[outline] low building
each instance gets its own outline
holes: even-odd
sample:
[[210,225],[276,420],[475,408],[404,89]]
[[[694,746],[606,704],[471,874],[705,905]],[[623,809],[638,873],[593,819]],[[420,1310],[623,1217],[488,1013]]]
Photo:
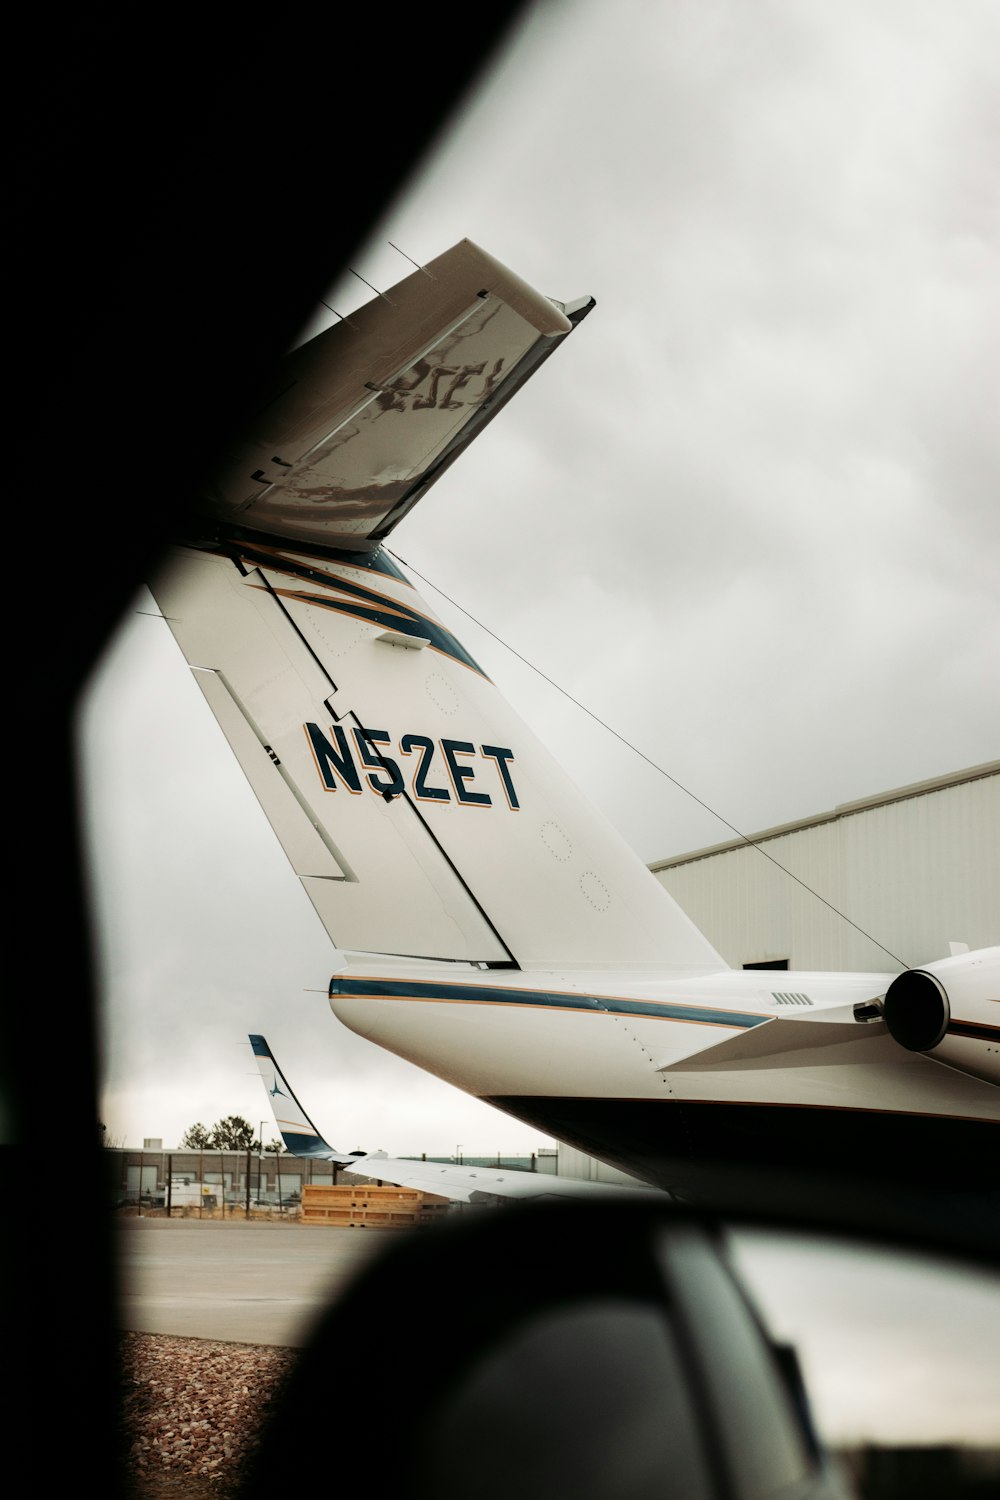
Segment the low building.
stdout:
[[948,956],[952,942],[975,948],[1000,944],[1000,761],[996,761],[849,803],[779,827],[653,863],[651,870],[731,966],[816,970],[894,970]]
[[[211,1192],[219,1206],[244,1207],[249,1196],[251,1204],[294,1206],[300,1199],[303,1183],[331,1184],[336,1180],[331,1163],[252,1151],[203,1151],[124,1148],[106,1148],[108,1190],[113,1204],[158,1207],[166,1203],[169,1188],[180,1190],[199,1183]],[[178,1191],[177,1202],[189,1204],[190,1194]]]

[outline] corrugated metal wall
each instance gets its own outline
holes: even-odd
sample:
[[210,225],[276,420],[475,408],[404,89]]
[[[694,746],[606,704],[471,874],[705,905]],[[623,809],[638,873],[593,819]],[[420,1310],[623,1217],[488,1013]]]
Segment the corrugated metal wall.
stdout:
[[637,1179],[570,1146],[559,1142],[557,1150],[557,1164],[556,1169],[560,1175],[590,1181],[627,1185],[647,1186]]
[[731,965],[787,958],[791,969],[884,970],[897,967],[878,944],[883,944],[908,967],[947,955],[952,940],[975,948],[1000,943],[1000,774],[994,771],[914,794],[839,810],[828,820],[766,839],[763,848],[877,941],[870,941],[751,847],[728,848],[656,870],[658,877]]

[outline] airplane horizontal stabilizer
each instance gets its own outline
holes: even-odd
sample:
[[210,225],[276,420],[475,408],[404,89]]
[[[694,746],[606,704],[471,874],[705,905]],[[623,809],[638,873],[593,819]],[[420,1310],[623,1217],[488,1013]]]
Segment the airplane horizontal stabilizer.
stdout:
[[355,312],[292,352],[278,369],[273,390],[262,393],[257,414],[203,496],[204,506],[217,520],[283,538],[349,548],[383,539],[593,305],[589,297],[567,308],[538,293],[470,240],[464,240]]

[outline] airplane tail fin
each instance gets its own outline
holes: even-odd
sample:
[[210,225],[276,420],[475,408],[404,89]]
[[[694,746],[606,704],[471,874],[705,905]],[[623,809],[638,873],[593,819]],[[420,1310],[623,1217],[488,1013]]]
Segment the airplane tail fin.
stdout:
[[632,1186],[586,1181],[550,1174],[497,1165],[464,1166],[441,1160],[394,1158],[383,1152],[341,1154],[329,1147],[307,1115],[275,1061],[264,1036],[252,1033],[249,1038],[286,1150],[297,1157],[320,1158],[334,1162],[352,1176],[388,1183],[459,1202],[482,1205],[550,1197],[600,1196],[604,1197],[647,1196],[651,1191],[638,1182]]
[[155,582],[152,591],[321,920],[339,949],[520,969],[607,967],[703,973],[726,965],[608,822],[594,810],[381,546],[383,539],[490,417],[590,310],[590,299],[566,306],[542,297],[468,241],[463,243],[291,357],[285,390],[257,417],[253,438],[208,496],[205,530]]
[[250,1034],[249,1038],[262,1080],[267,1091],[275,1121],[287,1151],[291,1154],[302,1157],[315,1157],[338,1162],[352,1162],[354,1158],[335,1151],[324,1139],[306,1113],[274,1059],[265,1038],[258,1034]]

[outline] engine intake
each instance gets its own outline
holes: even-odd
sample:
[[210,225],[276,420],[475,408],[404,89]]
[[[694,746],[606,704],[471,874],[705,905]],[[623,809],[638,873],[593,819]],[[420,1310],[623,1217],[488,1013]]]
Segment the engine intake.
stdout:
[[939,1045],[945,1036],[951,1017],[948,995],[941,984],[930,974],[917,969],[900,974],[889,986],[884,1001],[884,1019],[890,1035],[907,1050],[925,1053]]
[[[902,973],[891,982],[882,1003],[884,1020],[889,1034],[899,1046],[994,1085],[1000,1083],[1000,946],[957,954]],[[1000,1121],[1000,1095],[993,1116]]]

